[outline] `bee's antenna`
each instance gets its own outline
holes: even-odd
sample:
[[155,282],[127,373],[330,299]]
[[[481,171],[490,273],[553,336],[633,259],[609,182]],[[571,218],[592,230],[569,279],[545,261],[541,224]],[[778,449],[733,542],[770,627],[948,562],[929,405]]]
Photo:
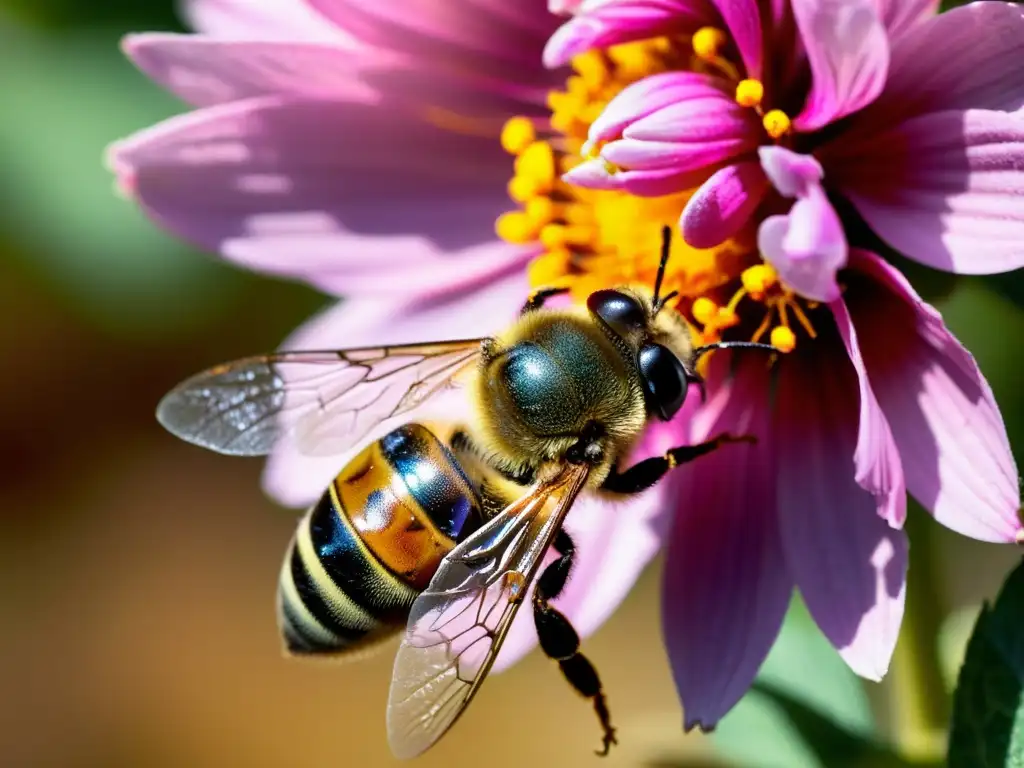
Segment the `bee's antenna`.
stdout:
[[678,294],[676,290],[661,298],[659,296],[668,259],[670,255],[672,231],[671,227],[666,225],[662,229],[661,255],[657,274],[654,287],[653,302],[654,313],[656,314],[672,298]]
[[757,349],[774,352],[782,351],[772,345],[754,342],[736,341],[727,341],[725,342],[718,342],[698,347],[693,352],[693,356],[694,360],[709,352],[722,349]]

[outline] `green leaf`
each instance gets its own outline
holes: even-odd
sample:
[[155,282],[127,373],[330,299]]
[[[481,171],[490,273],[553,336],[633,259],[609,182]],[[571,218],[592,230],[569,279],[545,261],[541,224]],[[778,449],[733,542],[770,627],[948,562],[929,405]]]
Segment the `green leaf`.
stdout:
[[983,607],[971,637],[955,694],[948,760],[948,768],[1024,768],[1024,702],[1021,695],[1024,684],[1024,561],[1006,579],[994,606]]

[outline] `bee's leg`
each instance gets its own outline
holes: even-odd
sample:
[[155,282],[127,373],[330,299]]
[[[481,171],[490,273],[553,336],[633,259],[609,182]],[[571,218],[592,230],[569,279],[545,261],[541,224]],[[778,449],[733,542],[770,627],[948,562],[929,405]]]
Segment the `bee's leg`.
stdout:
[[571,538],[564,530],[560,530],[554,542],[554,547],[561,557],[548,566],[538,579],[533,599],[535,624],[541,648],[548,657],[557,661],[565,678],[578,693],[591,700],[603,730],[603,749],[596,754],[603,756],[608,754],[611,746],[617,742],[600,679],[594,667],[584,655],[579,652],[580,639],[567,617],[548,603],[557,597],[564,588],[573,564],[575,548]]
[[569,287],[555,287],[540,289],[531,293],[519,312],[521,316],[542,307],[548,298],[569,292]]
[[723,445],[730,443],[756,443],[756,438],[751,435],[735,436],[727,433],[723,433],[707,441],[694,445],[673,448],[667,451],[664,456],[648,458],[622,471],[614,467],[602,485],[602,490],[623,494],[632,494],[642,492],[655,484],[673,467],[693,460],[707,454]]

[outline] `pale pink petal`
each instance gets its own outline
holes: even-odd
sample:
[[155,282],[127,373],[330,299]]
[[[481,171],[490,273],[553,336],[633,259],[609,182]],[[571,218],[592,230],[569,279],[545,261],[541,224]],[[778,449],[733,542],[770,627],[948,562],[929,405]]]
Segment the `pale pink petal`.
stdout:
[[723,431],[757,436],[757,445],[729,445],[675,470],[667,481],[667,497],[675,500],[675,521],[668,544],[664,577],[662,620],[665,643],[684,710],[685,728],[711,729],[747,691],[778,633],[794,587],[782,554],[775,501],[775,467],[772,437],[768,424],[770,380],[763,358],[741,362],[735,381],[722,382],[722,373],[729,365],[716,365],[718,373],[710,377],[711,397],[694,421],[692,443]]
[[183,4],[184,16],[189,26],[201,32],[224,38],[258,40],[279,40],[316,42],[350,40],[342,31],[331,24],[322,16],[308,8],[305,3],[294,0],[186,0]]
[[680,217],[680,227],[684,240],[691,246],[698,248],[709,248],[721,244],[737,233],[749,220],[769,189],[769,182],[763,171],[759,162],[755,160],[736,163],[716,171],[697,191],[689,200]]
[[845,296],[861,339],[873,340],[863,345],[864,360],[873,388],[887,416],[903,460],[908,489],[940,523],[963,534],[986,541],[1011,542],[1022,540],[1024,527],[1017,513],[1020,507],[1020,480],[999,408],[986,381],[971,355],[946,328],[939,313],[920,299],[900,273],[874,254],[856,251],[851,255],[850,284]]
[[904,532],[891,527],[877,512],[879,502],[855,481],[853,457],[857,448],[858,390],[857,377],[838,339],[818,340],[809,354],[792,353],[784,358],[780,367],[775,417],[778,499],[783,546],[789,568],[814,619],[854,672],[873,681],[885,675],[897,639],[904,606],[908,546]]
[[860,341],[843,298],[838,298],[829,305],[844,345],[856,372],[859,391],[858,433],[854,461],[856,481],[876,498],[878,513],[894,527],[902,527],[906,516],[906,491],[900,454],[887,419],[872,389],[861,350],[862,343],[878,344],[881,340],[873,336]]
[[376,91],[358,79],[359,70],[366,66],[365,59],[337,45],[323,43],[263,42],[218,39],[213,37],[159,33],[127,35],[121,43],[125,54],[149,77],[192,105],[203,106],[258,96],[275,94],[296,96],[333,98],[370,103],[381,100]]
[[885,130],[853,135],[826,148],[822,158],[831,184],[849,198],[872,229],[891,246],[907,256],[933,267],[963,274],[985,274],[1012,270],[1024,265],[1024,119],[1024,111],[1012,114],[986,110],[936,112],[916,117]]
[[794,204],[787,215],[775,215],[767,218],[760,224],[758,232],[758,247],[764,259],[772,265],[785,285],[808,299],[825,302],[832,301],[840,294],[835,274],[846,264],[848,248],[841,222],[820,186],[814,186]]
[[900,119],[929,112],[960,109],[989,109],[1013,111],[1024,105],[1024,79],[1021,75],[1020,63],[1024,58],[1024,7],[1018,4],[984,1],[960,6],[914,26],[893,45],[888,81],[884,90],[865,118],[883,126],[893,125]]
[[584,0],[548,0],[548,7],[551,13],[562,15],[570,15],[576,12],[580,7]]
[[690,35],[702,26],[722,23],[709,0],[601,0],[597,2],[585,2],[574,17],[557,29],[548,41],[543,53],[543,61],[546,67],[557,67],[566,63],[575,55],[594,48],[603,48],[620,43],[660,36]]
[[793,121],[794,129],[806,132],[814,131],[869,104],[884,88],[889,61],[889,42],[874,0],[793,0],[792,5],[812,73],[811,89],[803,109]]
[[[520,270],[474,291],[451,295],[429,304],[412,303],[407,300],[362,297],[345,301],[312,318],[281,345],[288,349],[329,349],[462,338],[477,334],[482,336],[498,331],[512,320],[529,291],[524,272]],[[333,477],[357,451],[334,457],[307,456],[291,445],[281,445],[268,457],[263,480],[264,489],[279,502],[290,507],[303,507],[316,500]],[[470,416],[470,408],[464,391],[456,390],[430,400],[415,411],[382,424],[362,441],[365,445],[403,423],[434,419],[445,421],[463,420]]]
[[[366,273],[369,266],[397,266],[380,256],[417,258],[430,253],[440,265],[443,255],[493,241],[493,222],[509,205],[504,193],[509,161],[493,139],[469,137],[403,119],[398,111],[330,101],[290,101],[267,97],[209,108],[169,120],[112,147],[109,161],[128,190],[159,223],[205,247],[281,275],[290,275],[336,291],[349,273]],[[370,247],[378,258],[366,258]]]
[[764,172],[777,191],[785,197],[794,198],[807,196],[813,187],[819,186],[825,174],[820,164],[812,155],[798,153],[781,146],[771,145],[758,148],[758,155]]
[[893,39],[912,29],[915,25],[936,15],[939,10],[940,0],[876,0],[876,5],[890,38]]

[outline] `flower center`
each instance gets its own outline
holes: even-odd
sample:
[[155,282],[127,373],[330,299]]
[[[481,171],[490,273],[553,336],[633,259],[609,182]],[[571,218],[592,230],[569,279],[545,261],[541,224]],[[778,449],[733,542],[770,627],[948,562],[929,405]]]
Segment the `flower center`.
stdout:
[[[653,285],[658,263],[662,226],[677,228],[680,215],[695,189],[660,197],[641,197],[623,191],[587,189],[568,185],[560,177],[584,160],[580,153],[594,153],[587,143],[588,129],[610,100],[627,86],[650,75],[673,70],[688,69],[727,78],[736,85],[735,97],[738,104],[758,111],[769,139],[783,138],[791,126],[787,115],[779,110],[761,110],[766,89],[760,81],[740,77],[741,68],[722,54],[728,39],[720,29],[703,28],[689,38],[659,38],[587,52],[574,58],[565,90],[549,93],[550,128],[520,116],[507,121],[501,135],[502,147],[516,158],[507,193],[520,207],[499,217],[495,231],[506,242],[536,245],[538,253],[528,271],[533,287],[568,286],[577,299],[583,299],[595,290],[617,284]],[[721,340],[723,334],[760,340],[766,336],[784,352],[795,348],[798,335],[815,336],[808,312],[815,309],[781,285],[773,269],[760,258],[752,232],[748,232],[711,249],[696,249],[674,237],[662,292],[678,291],[675,307],[689,320],[701,344]]]

